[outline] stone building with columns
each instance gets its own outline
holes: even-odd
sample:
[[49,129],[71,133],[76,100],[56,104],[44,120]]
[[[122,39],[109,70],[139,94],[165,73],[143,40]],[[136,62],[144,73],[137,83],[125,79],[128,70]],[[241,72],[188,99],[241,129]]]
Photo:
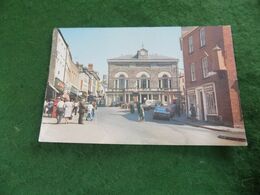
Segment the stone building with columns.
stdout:
[[155,54],[151,56],[146,49],[142,48],[134,55],[126,55],[115,58],[109,59],[107,60],[108,64],[108,88],[106,92],[107,99],[106,104],[110,106],[113,101],[128,103],[134,101],[134,97],[136,97],[136,100],[143,103],[147,100],[151,99],[155,100],[159,100],[163,103],[168,104],[174,100],[178,98],[179,94],[178,75],[178,59],[172,57],[168,57]]

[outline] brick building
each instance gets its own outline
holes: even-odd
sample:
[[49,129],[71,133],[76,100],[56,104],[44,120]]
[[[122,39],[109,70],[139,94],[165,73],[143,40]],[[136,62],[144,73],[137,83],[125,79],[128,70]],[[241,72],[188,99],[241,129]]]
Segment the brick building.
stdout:
[[231,30],[230,26],[210,26],[206,27],[190,27],[182,29],[181,46],[182,46],[184,63],[187,109],[190,110],[191,104],[195,105],[198,120],[215,122],[226,125],[236,127],[243,127],[243,121],[241,111],[240,104],[235,61],[234,56]]
[[108,64],[108,88],[106,93],[107,99],[106,104],[109,105],[114,101],[118,101],[128,103],[133,100],[133,96],[137,96],[137,101],[144,103],[146,99],[151,99],[160,100],[164,103],[170,103],[173,99],[177,99],[179,94],[178,81],[178,59],[175,58],[157,55],[149,55],[146,49],[142,48],[134,55],[121,56],[117,58],[109,59],[107,60]]

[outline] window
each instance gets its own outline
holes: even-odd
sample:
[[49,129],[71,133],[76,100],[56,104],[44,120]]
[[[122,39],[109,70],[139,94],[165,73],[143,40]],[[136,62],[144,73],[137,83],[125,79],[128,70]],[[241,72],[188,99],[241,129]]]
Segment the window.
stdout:
[[201,47],[205,46],[205,28],[201,28],[200,31],[200,45]]
[[117,90],[118,86],[118,80],[115,80],[114,88],[116,88]]
[[161,80],[159,80],[159,88],[161,89],[162,88],[161,85]]
[[148,87],[146,88],[150,88],[150,80],[148,80]]
[[126,87],[124,88],[128,88],[128,80],[126,80]]
[[136,87],[139,88],[139,80],[137,80],[136,83]]
[[215,95],[214,91],[207,91],[209,92],[205,92],[206,99],[207,111],[208,114],[217,114],[216,105],[215,99]]
[[202,68],[203,76],[205,79],[208,75],[208,62],[207,57],[203,57],[205,58],[202,58]]
[[147,88],[147,79],[145,75],[142,75],[141,78],[141,88],[143,89]]
[[168,88],[168,76],[167,75],[163,75],[162,80],[162,88]]
[[120,75],[119,78],[119,89],[124,89],[125,87],[125,76],[124,75]]
[[190,65],[192,66],[190,67],[191,69],[190,68],[191,72],[191,81],[195,81],[196,80],[195,71],[195,67],[194,63]]
[[189,53],[192,53],[193,51],[193,39],[191,35],[188,39]]

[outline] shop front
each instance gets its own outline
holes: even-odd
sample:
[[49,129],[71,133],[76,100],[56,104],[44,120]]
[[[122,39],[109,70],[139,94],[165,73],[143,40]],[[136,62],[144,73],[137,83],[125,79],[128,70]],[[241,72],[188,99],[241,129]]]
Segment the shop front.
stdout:
[[64,92],[65,87],[65,83],[59,79],[57,78],[55,78],[55,83],[54,87],[57,89],[59,94],[57,95],[62,95]]

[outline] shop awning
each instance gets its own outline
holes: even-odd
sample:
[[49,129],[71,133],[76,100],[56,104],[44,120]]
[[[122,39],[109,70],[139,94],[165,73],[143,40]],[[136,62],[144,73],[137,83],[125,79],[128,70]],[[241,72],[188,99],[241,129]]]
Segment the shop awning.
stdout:
[[48,85],[56,92],[59,93],[59,92],[54,86],[49,83]]

